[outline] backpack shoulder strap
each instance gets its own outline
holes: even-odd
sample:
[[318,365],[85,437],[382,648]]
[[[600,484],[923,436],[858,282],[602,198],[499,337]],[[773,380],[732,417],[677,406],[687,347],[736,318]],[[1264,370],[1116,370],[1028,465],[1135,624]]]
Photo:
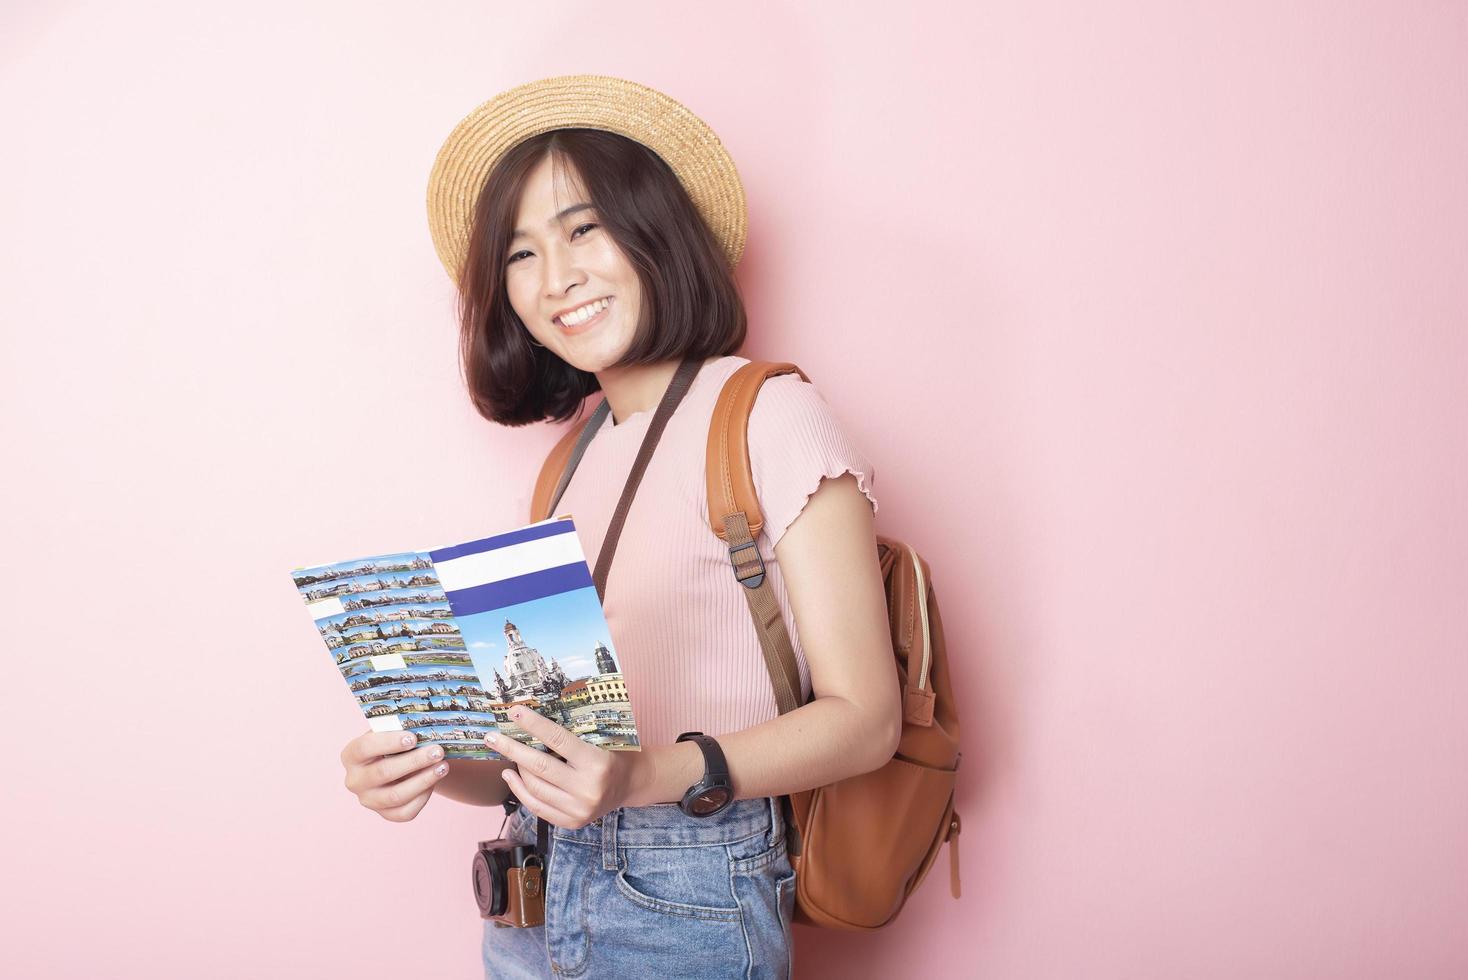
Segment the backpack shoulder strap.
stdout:
[[532,496],[530,518],[531,523],[549,518],[564,492],[575,469],[591,440],[600,428],[611,407],[604,398],[589,415],[566,431],[544,460]]
[[720,393],[710,422],[706,458],[706,473],[709,520],[713,532],[728,545],[731,565],[749,606],[773,686],[778,709],[781,715],[799,706],[801,690],[795,653],[755,539],[763,525],[747,443],[748,419],[760,387],[768,377],[793,373],[808,381],[808,377],[794,363],[750,361],[729,377]]
[[748,420],[759,390],[768,377],[794,373],[809,382],[804,372],[794,363],[752,361],[737,370],[727,379],[717,400],[710,424],[706,457],[707,498],[710,524],[715,534],[728,542],[725,524],[726,515],[741,512],[745,515],[750,536],[757,535],[763,526],[763,517],[757,497],[747,442]]

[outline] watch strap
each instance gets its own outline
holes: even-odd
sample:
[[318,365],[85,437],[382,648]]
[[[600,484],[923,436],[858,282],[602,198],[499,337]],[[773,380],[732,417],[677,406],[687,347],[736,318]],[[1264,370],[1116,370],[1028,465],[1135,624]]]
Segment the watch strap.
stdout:
[[729,778],[727,762],[724,753],[716,740],[709,736],[698,732],[689,732],[678,735],[677,742],[694,741],[701,749],[705,763],[705,774],[702,782],[710,782],[710,777],[721,776],[726,782]]

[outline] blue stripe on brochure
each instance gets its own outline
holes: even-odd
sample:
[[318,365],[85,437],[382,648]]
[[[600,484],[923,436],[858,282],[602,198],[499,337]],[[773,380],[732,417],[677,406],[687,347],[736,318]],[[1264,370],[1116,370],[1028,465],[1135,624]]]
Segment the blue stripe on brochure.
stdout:
[[454,616],[468,616],[595,585],[586,562],[581,561],[469,588],[446,592]]
[[467,543],[429,551],[428,555],[434,563],[484,552],[565,533],[575,533],[572,519],[568,518],[527,527]]

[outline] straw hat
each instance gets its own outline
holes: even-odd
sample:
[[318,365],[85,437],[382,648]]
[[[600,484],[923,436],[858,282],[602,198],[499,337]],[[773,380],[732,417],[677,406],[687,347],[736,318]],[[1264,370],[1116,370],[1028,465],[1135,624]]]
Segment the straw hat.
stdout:
[[726,253],[732,267],[738,265],[745,244],[747,219],[744,190],[731,157],[709,125],[676,100],[647,86],[612,76],[580,74],[554,77],[526,83],[500,93],[476,108],[453,129],[439,150],[430,175],[427,198],[429,223],[435,249],[450,278],[456,281],[467,249],[474,206],[486,178],[504,153],[524,139],[558,128],[582,127],[617,132],[650,148],[669,164]]

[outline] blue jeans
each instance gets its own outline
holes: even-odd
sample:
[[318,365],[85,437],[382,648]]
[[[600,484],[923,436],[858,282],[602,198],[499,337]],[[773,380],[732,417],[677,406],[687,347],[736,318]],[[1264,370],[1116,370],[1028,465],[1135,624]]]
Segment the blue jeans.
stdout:
[[[583,828],[569,830],[551,826],[544,926],[527,928],[501,927],[485,919],[481,955],[489,980],[562,977],[615,978],[654,976],[661,978],[790,978],[794,964],[790,926],[794,910],[794,872],[786,852],[783,815],[777,797],[738,799],[713,817],[689,817],[674,803],[616,809]],[[535,817],[522,805],[509,819],[502,836],[526,843],[535,842]]]

